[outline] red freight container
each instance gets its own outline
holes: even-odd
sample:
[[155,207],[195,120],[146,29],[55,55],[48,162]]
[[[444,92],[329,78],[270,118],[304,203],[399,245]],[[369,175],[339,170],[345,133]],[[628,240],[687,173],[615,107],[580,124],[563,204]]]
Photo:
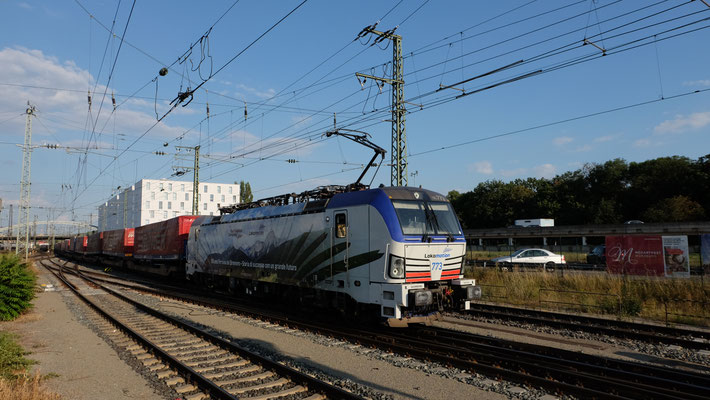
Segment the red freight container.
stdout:
[[124,257],[122,256],[129,256],[133,253],[134,237],[134,228],[128,228],[126,229],[122,229],[104,232],[103,247],[103,254],[107,255]]
[[157,259],[176,260],[180,258],[184,255],[185,245],[191,225],[199,216],[180,216],[174,218],[159,222],[142,226],[135,228],[135,234],[134,257],[140,259]]
[[88,237],[86,236],[80,236],[72,239],[72,251],[79,253],[84,253],[88,244]]
[[87,254],[96,255],[100,254],[102,248],[103,232],[97,232],[88,236],[86,251]]

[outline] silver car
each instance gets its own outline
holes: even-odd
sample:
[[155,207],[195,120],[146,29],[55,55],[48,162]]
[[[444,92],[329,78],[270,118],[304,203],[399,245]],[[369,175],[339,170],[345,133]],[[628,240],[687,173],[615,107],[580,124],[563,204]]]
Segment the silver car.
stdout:
[[542,265],[548,268],[553,268],[557,265],[566,263],[564,255],[556,254],[545,249],[533,248],[526,249],[521,249],[516,251],[509,256],[498,257],[492,260],[494,262],[500,264],[513,264]]

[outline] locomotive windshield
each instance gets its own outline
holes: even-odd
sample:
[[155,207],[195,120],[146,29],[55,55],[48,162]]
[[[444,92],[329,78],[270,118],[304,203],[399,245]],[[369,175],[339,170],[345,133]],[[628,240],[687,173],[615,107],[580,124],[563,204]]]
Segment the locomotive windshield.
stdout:
[[401,226],[403,234],[408,235],[460,235],[461,233],[457,219],[449,203],[443,202],[400,201],[399,201],[393,200],[393,204]]

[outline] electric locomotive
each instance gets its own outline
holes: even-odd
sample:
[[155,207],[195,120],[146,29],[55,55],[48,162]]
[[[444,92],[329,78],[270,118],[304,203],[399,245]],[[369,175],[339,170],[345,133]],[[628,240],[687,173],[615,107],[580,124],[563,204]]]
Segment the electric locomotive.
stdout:
[[481,291],[473,279],[463,279],[465,240],[458,220],[448,200],[443,195],[424,189],[408,187],[385,187],[357,190],[340,186],[329,186],[301,194],[279,197],[260,204],[246,205],[218,218],[193,224],[188,237],[186,271],[186,278],[262,296],[276,296],[287,291],[338,305],[354,305],[359,312],[375,313],[394,326],[414,322],[427,322],[444,309],[469,308],[470,301],[480,297]]

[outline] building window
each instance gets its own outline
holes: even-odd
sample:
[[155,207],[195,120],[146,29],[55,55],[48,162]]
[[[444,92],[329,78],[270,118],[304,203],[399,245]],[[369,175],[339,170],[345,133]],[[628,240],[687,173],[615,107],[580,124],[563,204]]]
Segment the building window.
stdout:
[[177,193],[174,192],[172,198],[173,196],[173,200],[176,200],[177,198]]
[[158,203],[158,209],[163,209],[163,203],[164,202],[160,201]]
[[178,213],[179,212],[175,211],[173,213],[173,217],[177,217]]
[[150,201],[145,201],[145,208],[148,209],[150,208]]
[[203,203],[203,209],[206,210],[207,210],[207,203]]
[[233,188],[232,186],[229,186],[228,189],[229,194],[230,194],[234,193],[232,192]]
[[214,195],[212,194],[210,194],[210,202],[213,202],[214,200]]
[[237,202],[236,195],[233,195],[233,202],[237,203],[235,202]]
[[189,201],[189,194],[187,193],[185,193],[185,201]]
[[221,202],[223,202],[224,204],[225,200],[225,195],[221,195]]
[[167,209],[169,209],[170,211],[171,207],[172,202],[167,202]]
[[172,183],[169,183],[168,186],[168,191],[172,191],[173,190],[172,185]]
[[144,222],[144,226],[145,225],[149,224],[149,220],[147,218]]
[[183,210],[184,210],[184,202],[180,202],[180,209]]
[[208,191],[208,187],[209,186],[205,185],[203,187],[203,192],[207,193]]
[[213,212],[210,212],[210,216],[213,216]]
[[155,218],[155,212],[154,210],[150,210],[149,213],[150,218]]
[[217,186],[217,193],[220,194],[221,192],[221,186]]
[[166,211],[164,211],[163,216],[164,219],[167,219],[168,217],[168,212]]
[[150,190],[150,182],[146,182],[145,186],[146,190]]
[[151,192],[151,200],[155,200],[155,192]]
[[163,191],[164,189],[164,184],[161,182],[159,185],[160,190]]
[[169,199],[169,195],[168,192],[163,192],[163,198],[164,200],[168,200]]
[[180,190],[184,192],[185,190],[185,185],[183,184],[181,184],[181,189]]

